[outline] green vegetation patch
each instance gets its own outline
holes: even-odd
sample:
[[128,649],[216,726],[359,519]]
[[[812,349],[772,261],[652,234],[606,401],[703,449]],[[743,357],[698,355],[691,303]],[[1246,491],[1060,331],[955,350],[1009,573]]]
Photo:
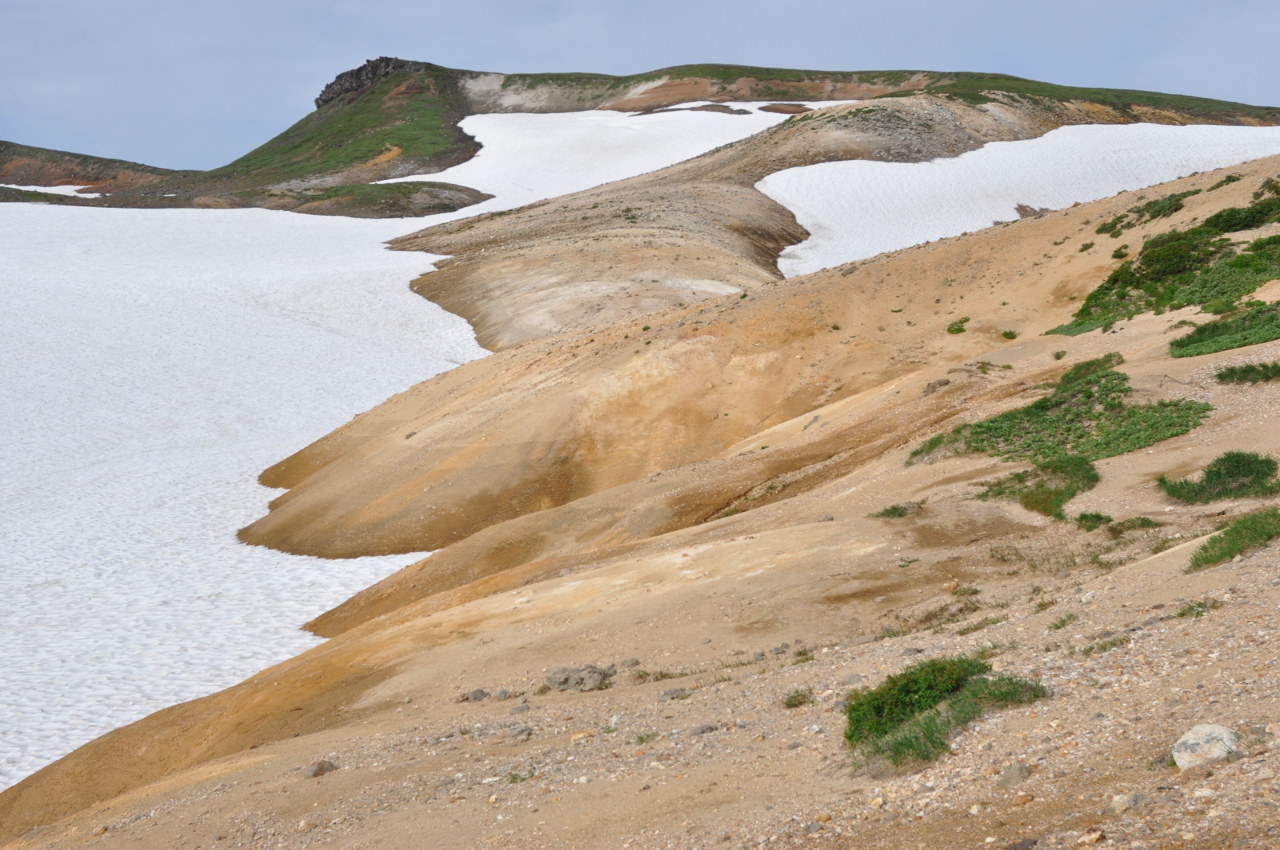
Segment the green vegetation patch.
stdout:
[[1107,526],[1108,533],[1112,538],[1118,539],[1128,532],[1135,530],[1145,530],[1163,527],[1165,524],[1144,516],[1137,516],[1119,522],[1115,522]]
[[[1056,85],[1002,74],[960,72],[935,76],[938,80],[926,89],[927,93],[948,95],[972,104],[981,104],[996,100],[998,95],[1036,98],[1061,102],[1089,102],[1109,107],[1126,116],[1142,120],[1144,108],[1152,108],[1219,120],[1257,119],[1269,123],[1280,123],[1280,108],[1251,106],[1243,104],[1178,95],[1132,90],[1088,88]],[[907,96],[916,92],[894,92],[880,97]]]
[[[1170,231],[1148,239],[1135,259],[1121,264],[1088,296],[1071,321],[1048,332],[1073,335],[1108,326],[1141,313],[1198,305],[1221,313],[1265,283],[1280,276],[1280,238],[1270,237],[1256,240],[1239,252],[1223,234],[1253,229],[1269,222],[1280,221],[1280,196],[1270,197],[1265,193],[1249,207],[1222,210],[1209,217],[1203,225],[1184,231]],[[1122,216],[1101,226],[1117,236]],[[1183,199],[1187,193],[1168,197]]]
[[[463,115],[442,92],[451,91],[456,84],[451,72],[442,68],[431,71],[407,72],[390,75],[354,97],[341,98],[319,108],[265,144],[229,164],[206,173],[206,177],[245,177],[268,183],[329,173],[365,163],[396,148],[417,161],[469,151],[473,143],[454,124]],[[407,92],[405,96],[392,96],[397,89]]]
[[1117,238],[1126,230],[1155,219],[1168,217],[1184,208],[1183,202],[1186,198],[1199,194],[1201,190],[1197,189],[1165,196],[1130,208],[1125,212],[1099,226],[1095,232]]
[[1220,532],[1214,535],[1193,554],[1187,571],[1194,571],[1225,562],[1244,552],[1263,547],[1280,535],[1280,509],[1271,508],[1240,517]]
[[1265,342],[1280,338],[1280,303],[1247,302],[1243,310],[1197,327],[1193,331],[1170,342],[1170,354],[1174,357],[1185,357],[1203,355]]
[[1061,520],[1065,519],[1064,508],[1067,502],[1080,492],[1093,488],[1100,479],[1093,465],[1088,459],[1075,455],[1060,455],[1037,464],[1035,469],[1014,473],[992,484],[979,494],[979,498],[1002,498],[1017,500],[1023,507]]
[[1265,382],[1280,379],[1280,362],[1272,361],[1273,362],[1243,364],[1222,369],[1216,375],[1217,381],[1225,383],[1254,383]]
[[1177,618],[1198,618],[1202,617],[1210,611],[1220,609],[1223,605],[1222,601],[1212,598],[1194,601],[1183,604],[1176,613]]
[[1271,495],[1280,491],[1280,482],[1275,481],[1278,467],[1276,460],[1270,457],[1248,452],[1231,451],[1223,454],[1208,464],[1199,480],[1188,478],[1170,480],[1162,475],[1157,480],[1158,485],[1171,497],[1184,503],[1205,503],[1221,499]]
[[1127,405],[1122,401],[1129,390],[1127,376],[1111,368],[1123,361],[1120,355],[1115,353],[1077,364],[1061,378],[1050,395],[1028,405],[929,439],[911,454],[911,461],[941,450],[981,452],[1012,461],[1030,461],[1042,465],[1063,455],[1076,455],[1088,460],[1096,460],[1132,451],[1187,432],[1198,425],[1212,407],[1204,403],[1165,400],[1143,405]]
[[1095,512],[1085,512],[1078,515],[1075,520],[1076,524],[1082,529],[1086,531],[1092,531],[1105,525],[1109,525],[1113,522],[1113,518],[1108,515]]
[[986,677],[991,665],[976,657],[960,656],[927,660],[911,666],[887,679],[877,688],[853,692],[848,696],[846,741],[865,755],[880,755],[896,765],[912,760],[930,761],[950,751],[948,740],[990,707],[1026,704],[1047,695],[1047,690],[1037,681],[1005,675]]

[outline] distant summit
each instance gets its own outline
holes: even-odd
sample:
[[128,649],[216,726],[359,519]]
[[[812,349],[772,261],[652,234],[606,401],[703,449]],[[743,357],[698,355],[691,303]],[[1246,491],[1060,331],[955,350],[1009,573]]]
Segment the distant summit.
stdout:
[[385,77],[401,73],[414,73],[434,70],[440,67],[433,64],[388,57],[367,60],[362,66],[341,73],[332,81],[326,85],[314,102],[317,110],[345,94],[366,89]]

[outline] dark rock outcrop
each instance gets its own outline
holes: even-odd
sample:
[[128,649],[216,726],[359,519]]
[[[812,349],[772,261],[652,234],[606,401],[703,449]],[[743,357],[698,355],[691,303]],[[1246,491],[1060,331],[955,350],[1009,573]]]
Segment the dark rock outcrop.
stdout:
[[320,108],[345,94],[362,90],[372,85],[382,78],[398,73],[428,70],[437,67],[430,63],[405,60],[389,57],[380,57],[376,59],[367,60],[365,64],[357,68],[340,73],[333,81],[326,85],[315,101],[316,109]]

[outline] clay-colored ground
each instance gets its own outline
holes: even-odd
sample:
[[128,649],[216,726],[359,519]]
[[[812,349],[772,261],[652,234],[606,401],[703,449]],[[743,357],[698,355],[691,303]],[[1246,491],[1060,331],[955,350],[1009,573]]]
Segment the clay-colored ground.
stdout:
[[[1044,337],[1117,262],[1094,227],[1143,198],[1214,184],[1221,172],[1033,218],[783,283],[761,278],[741,296],[700,297],[621,322],[523,342],[404,392],[267,472],[266,482],[292,488],[245,537],[289,549],[331,555],[440,549],[314,623],[330,642],[216,696],[170,709],[92,743],[0,796],[0,825],[24,847],[398,847],[681,847],[774,845],[972,847],[1038,837],[1044,846],[1072,845],[1114,793],[1139,787],[1161,801],[1145,814],[1104,820],[1106,830],[1157,846],[1218,846],[1264,836],[1278,820],[1266,803],[1266,751],[1210,777],[1177,775],[1160,767],[1170,743],[1197,721],[1258,728],[1254,749],[1277,737],[1275,671],[1264,641],[1275,625],[1274,553],[1191,576],[1182,573],[1194,539],[1256,503],[1174,508],[1150,483],[1155,474],[1192,472],[1228,447],[1279,452],[1272,390],[1215,383],[1218,363],[1280,357],[1280,343],[1184,361],[1167,358],[1168,329],[1193,311],[1142,317],[1107,333]],[[938,431],[1028,402],[1072,363],[1110,351],[1123,352],[1137,399],[1180,397],[1209,400],[1218,410],[1192,434],[1098,464],[1103,483],[1070,508],[1159,517],[1167,526],[1114,541],[1003,502],[973,500],[974,485],[1012,468],[979,455],[905,467],[908,450]],[[1045,678],[1056,688],[1051,701],[985,721],[956,742],[957,754],[917,777],[854,772],[834,706],[851,682],[872,684],[915,658],[1001,644],[998,667]],[[499,292],[485,265],[547,250],[533,217],[585,203],[589,195],[420,237],[435,244],[452,239],[459,263]],[[1237,204],[1280,166],[1279,157],[1233,169],[1242,181],[1192,198],[1176,217],[1125,233],[1127,243]],[[626,661],[608,691],[541,692],[547,668]],[[979,588],[979,607],[937,633],[915,629],[961,585]],[[1033,764],[1026,801],[996,786],[989,772],[1011,762]],[[1202,620],[1159,619],[1186,600],[1211,596],[1228,603]],[[605,258],[587,251],[562,258],[573,280],[589,280]],[[1130,634],[1132,643],[1098,656],[1077,652],[1106,632]],[[728,236],[705,237],[746,269],[758,261]],[[903,520],[870,519],[870,512],[912,500],[924,509]],[[684,273],[673,248],[653,261],[663,280]],[[1216,815],[1192,796],[1199,782],[1219,788]],[[789,711],[781,698],[806,686],[816,703]],[[707,195],[708,210],[729,190],[752,192],[726,179]],[[300,769],[327,758],[338,770],[306,779]],[[507,233],[498,261],[481,256],[483,238],[499,240]],[[969,636],[956,631],[985,617],[1007,618]],[[1069,609],[1080,624],[1059,632],[1048,624]],[[958,316],[973,317],[963,335],[944,332]],[[634,240],[616,262],[641,263]],[[478,703],[458,699],[477,688],[492,694]],[[1217,651],[1212,667],[1187,661]]]

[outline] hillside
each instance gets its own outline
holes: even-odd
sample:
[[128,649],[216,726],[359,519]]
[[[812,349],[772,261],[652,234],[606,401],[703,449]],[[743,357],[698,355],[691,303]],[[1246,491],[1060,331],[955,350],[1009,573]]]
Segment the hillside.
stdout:
[[[773,263],[802,234],[787,211],[753,187],[782,166],[854,157],[923,160],[1095,118],[1132,121],[1121,109],[1069,102],[922,96],[885,99],[883,111],[820,110],[673,168],[497,216],[450,223],[401,240],[397,247],[454,255],[417,289],[469,318],[495,353],[405,391],[265,472],[264,484],[290,488],[244,535],[250,542],[327,555],[438,550],[310,624],[331,641],[215,696],[176,706],[104,737],[0,795],[0,822],[22,847],[254,845],[403,846],[433,829],[440,847],[944,846],[1059,847],[1106,840],[1162,846],[1263,846],[1280,823],[1274,812],[1276,679],[1265,641],[1275,626],[1275,549],[1253,549],[1206,570],[1185,572],[1194,551],[1223,523],[1276,503],[1274,490],[1191,505],[1170,499],[1153,480],[1197,475],[1226,449],[1279,453],[1268,386],[1220,382],[1223,366],[1280,359],[1280,343],[1246,327],[1246,347],[1174,359],[1168,342],[1218,317],[1249,322],[1280,298],[1275,250],[1277,157],[1052,212],[787,280]],[[914,661],[982,650],[998,670],[1045,681],[1049,699],[990,715],[950,741],[955,753],[931,764],[854,766],[839,705],[853,686],[874,686]],[[996,415],[1048,402],[1090,424],[1071,444],[1099,473],[1054,520],[1040,498],[1060,481],[976,497],[993,482],[1047,460],[1041,443],[1066,439],[1050,417],[976,428]],[[1207,770],[1179,771],[1164,762],[1178,735],[1200,722],[1224,723],[1244,735],[1245,758]],[[712,278],[742,291],[727,295],[683,284]]]
[[[680,66],[626,76],[591,74],[504,74],[450,69],[435,64],[382,57],[339,75],[320,92],[315,110],[272,139],[230,163],[205,172],[174,172],[0,142],[0,182],[15,185],[83,185],[105,196],[93,199],[43,194],[31,195],[0,187],[0,200],[130,207],[260,207],[320,214],[377,217],[421,216],[464,208],[488,197],[472,188],[449,183],[378,184],[374,181],[439,172],[475,156],[479,147],[460,125],[467,116],[506,112],[558,112],[587,110],[654,111],[696,101],[817,101],[912,98],[925,93],[964,105],[1003,104],[1056,123],[1121,122],[1256,124],[1280,124],[1280,109],[1148,92],[1067,87],[996,74],[923,71],[810,71],[723,65]],[[856,121],[848,129],[856,133],[875,129],[874,122]],[[795,103],[781,103],[778,110],[796,109]]]

